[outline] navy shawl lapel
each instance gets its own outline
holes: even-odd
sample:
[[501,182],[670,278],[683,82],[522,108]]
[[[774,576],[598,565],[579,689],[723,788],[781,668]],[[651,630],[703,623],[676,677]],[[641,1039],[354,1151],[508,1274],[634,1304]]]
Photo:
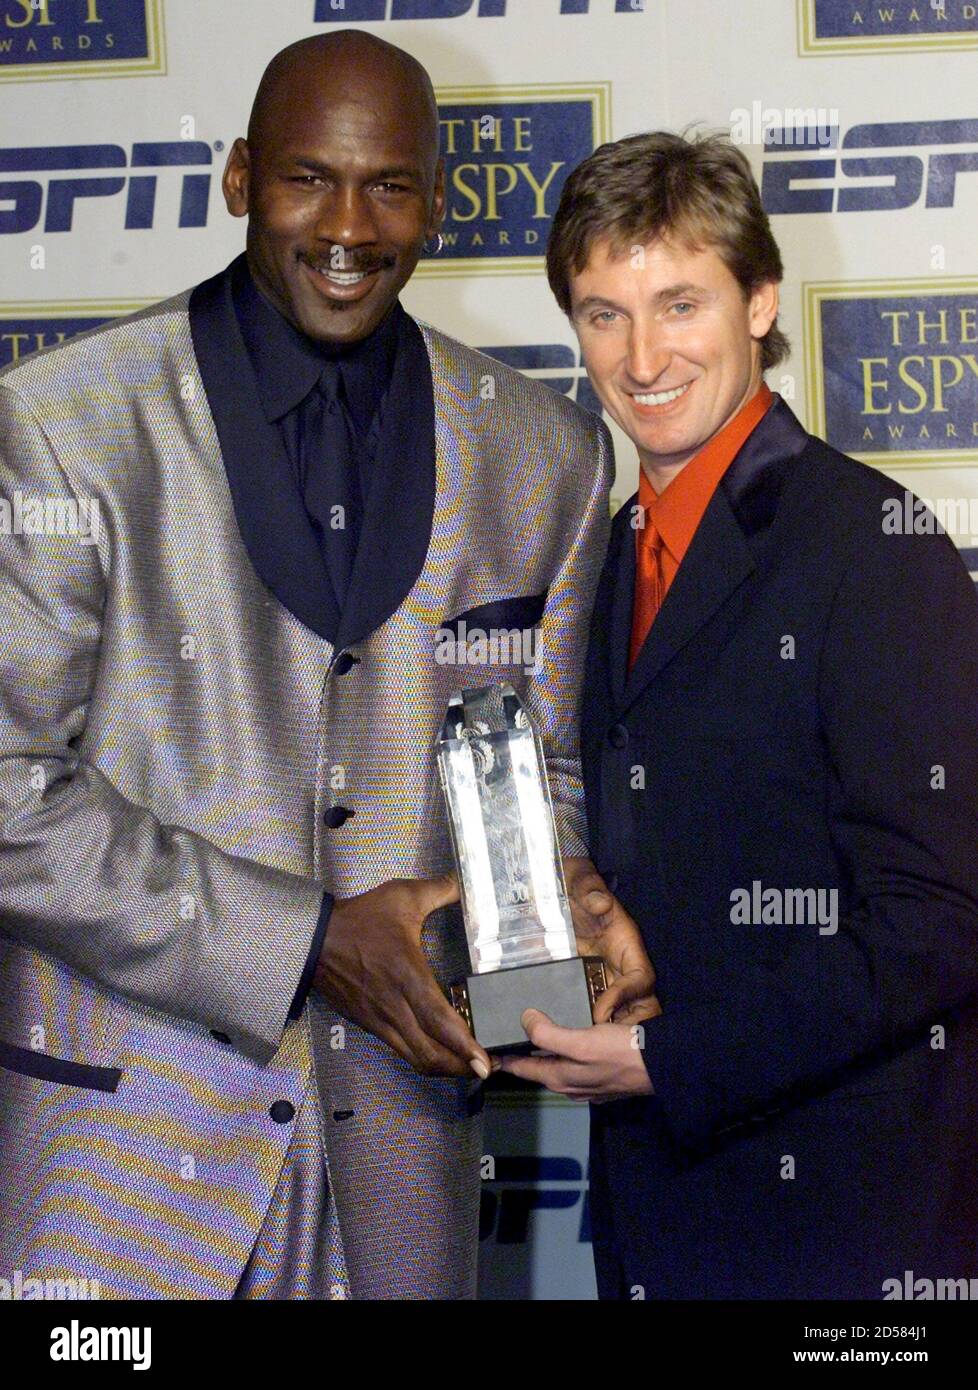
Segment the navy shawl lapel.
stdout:
[[256,378],[242,338],[232,304],[229,268],[194,288],[189,301],[190,324],[195,354],[214,421],[241,536],[255,570],[279,601],[306,626],[336,646],[340,619],[338,605],[278,429],[266,420],[260,405]]
[[355,645],[382,624],[398,609],[419,576],[428,553],[435,502],[435,414],[431,365],[420,329],[408,314],[402,313],[391,381],[383,409],[373,471],[354,567],[339,627],[338,647]]
[[[630,706],[752,573],[756,566],[748,539],[770,526],[793,458],[806,447],[809,437],[784,401],[778,398],[742,446],[714,494],[632,670],[616,694],[622,707]],[[630,531],[631,545],[627,566],[622,564],[613,617],[615,641],[613,675],[621,660],[621,680],[627,658],[635,568],[634,533]]]

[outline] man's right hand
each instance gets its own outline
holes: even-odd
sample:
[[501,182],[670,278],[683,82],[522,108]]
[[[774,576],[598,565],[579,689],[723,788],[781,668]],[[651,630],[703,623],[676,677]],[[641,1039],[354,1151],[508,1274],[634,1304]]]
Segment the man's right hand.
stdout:
[[656,979],[654,968],[647,954],[638,925],[608,888],[590,860],[582,858],[564,859],[564,870],[578,948],[582,955],[598,955],[603,959],[610,979],[608,986],[594,1003],[594,1022],[599,1023],[609,1021],[635,1023],[660,1015],[663,1011],[655,993]]
[[364,893],[334,902],[313,984],[334,1009],[383,1040],[419,1072],[426,1075],[490,1075],[490,1059],[443,994],[420,946],[424,921],[433,911],[459,901],[458,885],[454,875],[448,874],[429,880],[394,879]]

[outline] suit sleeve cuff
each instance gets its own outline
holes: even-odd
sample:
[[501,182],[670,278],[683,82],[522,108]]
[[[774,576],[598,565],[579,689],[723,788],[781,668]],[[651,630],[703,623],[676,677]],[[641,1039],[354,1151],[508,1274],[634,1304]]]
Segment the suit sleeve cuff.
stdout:
[[297,1019],[305,1006],[307,996],[313,980],[317,963],[321,952],[326,930],[334,899],[329,893],[324,893],[317,923],[307,960],[298,984],[295,995],[287,1016],[289,1020]]
[[[659,1111],[675,1145],[691,1153],[702,1154],[765,1125],[783,1110],[790,1088],[789,1048],[787,1036],[770,1035],[768,1065],[757,1068],[757,1039],[733,1038],[726,1053],[720,1056],[718,1039],[731,1037],[726,1007],[706,1001],[699,1005],[669,1010],[646,1024],[646,1044],[643,1055]],[[738,1087],[731,1083],[731,1074],[747,1079]]]

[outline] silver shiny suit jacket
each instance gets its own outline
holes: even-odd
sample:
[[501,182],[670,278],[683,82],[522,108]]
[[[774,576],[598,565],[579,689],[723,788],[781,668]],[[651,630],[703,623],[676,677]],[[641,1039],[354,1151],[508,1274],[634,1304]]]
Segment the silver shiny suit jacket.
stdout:
[[[449,695],[460,686],[510,680],[544,740],[563,853],[586,852],[576,716],[589,613],[607,539],[612,450],[606,427],[565,398],[422,324],[410,323],[431,364],[432,438],[390,440],[369,505],[352,588],[358,595],[330,640],[317,629],[314,588],[303,621],[276,596],[275,565],[306,563],[298,528],[294,547],[266,544],[296,519],[285,486],[260,516],[247,492],[263,468],[282,465],[274,433],[257,412],[230,314],[226,274],[190,291],[21,361],[0,375],[0,1274],[99,1280],[102,1297],[231,1297],[269,1205],[293,1129],[272,1116],[277,1101],[299,1108],[310,1086],[321,1095],[338,1291],[356,1297],[470,1297],[475,1293],[481,1128],[479,1083],[420,1076],[374,1036],[333,1014],[316,993],[296,1020],[286,1019],[314,934],[323,891],[354,895],[394,877],[427,877],[452,865],[433,747]],[[525,613],[527,595],[536,599],[539,672],[514,664],[482,669],[435,661],[436,633],[461,615]],[[422,943],[442,983],[465,970],[464,938],[457,908],[431,916]],[[332,829],[323,816],[340,801],[356,814]]]

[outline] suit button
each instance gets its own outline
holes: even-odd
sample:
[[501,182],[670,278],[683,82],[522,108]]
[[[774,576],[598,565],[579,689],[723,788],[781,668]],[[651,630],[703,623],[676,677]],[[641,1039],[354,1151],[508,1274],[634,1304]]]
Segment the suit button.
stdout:
[[326,825],[330,828],[339,828],[351,817],[356,813],[353,810],[342,806],[335,806],[328,809],[324,814],[324,820]]
[[269,1113],[272,1119],[277,1123],[283,1124],[291,1121],[295,1115],[295,1108],[288,1100],[277,1100],[270,1108]]
[[609,731],[608,737],[612,746],[619,749],[623,748],[629,743],[629,734],[627,728],[620,723],[613,726]]
[[355,664],[359,664],[360,659],[347,652],[342,652],[337,659],[334,665],[334,669],[338,675],[343,675],[349,672]]
[[223,1044],[230,1044],[231,1040],[229,1036],[222,1032],[215,1030],[211,1030],[211,1036],[217,1041]]

